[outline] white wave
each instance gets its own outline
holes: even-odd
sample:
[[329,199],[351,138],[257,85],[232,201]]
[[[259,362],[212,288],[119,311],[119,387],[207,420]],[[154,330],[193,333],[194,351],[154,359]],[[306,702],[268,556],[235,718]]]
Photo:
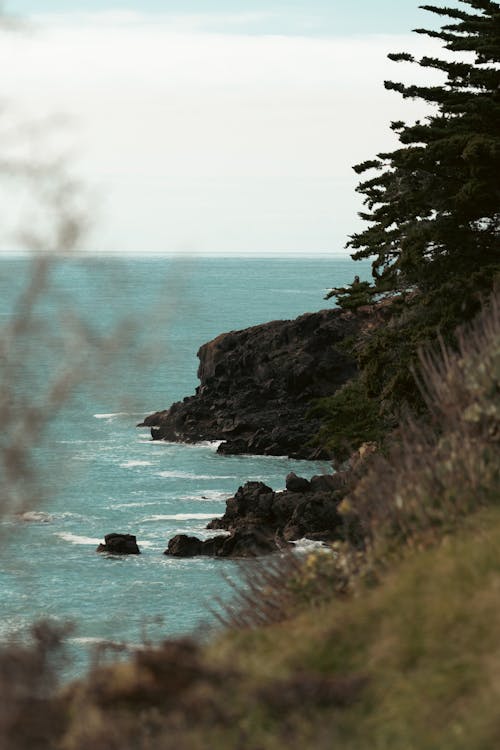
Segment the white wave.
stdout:
[[59,513],[54,513],[52,517],[53,520],[65,522],[68,519],[75,523],[77,523],[82,526],[88,523],[89,519],[89,514],[83,514],[71,512],[63,512]]
[[15,515],[20,520],[27,522],[40,522],[47,523],[52,520],[52,516],[48,513],[37,511],[27,511]]
[[135,508],[140,508],[158,504],[158,501],[143,501],[139,502],[120,503],[107,506],[107,509],[114,510],[120,509]]
[[194,450],[205,449],[209,448],[212,452],[216,452],[220,444],[225,441],[220,440],[212,441],[202,441],[195,443],[188,443],[177,441],[156,440],[146,439],[140,436],[136,443],[149,445],[160,446],[164,448],[177,448],[181,447],[184,449]]
[[57,532],[56,535],[65,541],[80,545],[96,545],[100,544],[104,540],[85,536],[76,535],[70,532]]
[[177,447],[181,446],[187,449],[196,450],[202,448],[209,448],[216,451],[220,444],[225,441],[221,440],[207,440],[195,442],[171,441],[162,440],[161,442],[165,445],[170,446]]
[[98,645],[110,643],[110,641],[106,639],[98,637],[73,637],[66,639],[70,642],[82,645]]
[[201,480],[217,480],[236,479],[236,477],[231,475],[222,475],[200,474],[195,474],[187,472],[172,470],[174,471],[166,471],[158,472],[156,475],[165,478],[176,478],[180,479]]
[[152,465],[152,462],[148,461],[138,460],[129,460],[118,465],[122,468],[132,468],[144,466],[148,466]]
[[118,412],[116,413],[112,413],[96,414],[92,415],[97,419],[111,419],[122,416],[133,416],[127,412]]
[[[55,536],[59,536],[62,539],[76,545],[98,545],[104,542],[104,538],[101,539],[84,536],[76,535],[70,532],[57,532]],[[149,548],[154,546],[151,542],[147,541],[141,541],[137,540],[138,547]]]
[[318,550],[320,549],[325,550],[329,549],[329,546],[323,542],[319,541],[303,538],[292,542],[298,552],[305,553],[313,552],[314,550]]
[[160,515],[153,515],[143,519],[143,522],[158,521],[168,521],[173,520],[177,521],[198,520],[210,520],[215,517],[213,514],[199,513],[191,513],[193,514],[185,513],[177,513],[179,514]]
[[218,447],[225,441],[219,440],[215,440],[217,441],[202,441],[195,444],[194,447],[204,447],[209,448],[215,451],[217,451]]

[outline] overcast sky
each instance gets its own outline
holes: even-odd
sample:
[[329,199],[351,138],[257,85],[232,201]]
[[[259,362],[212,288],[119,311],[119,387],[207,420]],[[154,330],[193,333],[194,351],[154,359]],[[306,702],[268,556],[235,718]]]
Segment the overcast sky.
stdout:
[[5,102],[3,122],[19,118],[38,122],[51,113],[65,115],[64,125],[58,125],[54,148],[70,150],[74,170],[82,177],[93,197],[93,226],[84,247],[95,252],[155,253],[184,251],[196,253],[341,253],[349,234],[358,228],[359,199],[352,165],[396,144],[388,127],[391,119],[411,120],[426,114],[419,103],[403,102],[396,94],[384,92],[383,79],[418,80],[420,71],[413,66],[397,66],[386,59],[387,51],[434,51],[428,39],[409,32],[416,26],[428,26],[434,20],[411,0],[356,0],[287,0],[191,0],[164,2],[157,0],[12,0],[3,7],[32,21],[26,30],[2,33],[0,48],[0,96]]

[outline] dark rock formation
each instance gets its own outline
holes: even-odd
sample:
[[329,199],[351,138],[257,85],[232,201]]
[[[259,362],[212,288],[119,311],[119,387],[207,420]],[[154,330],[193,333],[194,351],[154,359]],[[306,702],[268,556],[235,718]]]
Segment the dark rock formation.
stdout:
[[305,537],[316,540],[331,541],[344,538],[345,530],[344,520],[337,510],[347,490],[345,475],[316,477],[311,482],[294,474],[287,478],[287,491],[275,492],[262,482],[249,482],[238,489],[235,495],[226,501],[226,512],[222,517],[214,519],[207,525],[208,529],[222,529],[231,533],[227,536],[217,536],[203,541],[191,536],[178,535],[170,540],[165,554],[180,557],[188,557],[200,555],[219,557],[252,557],[272,553],[284,548],[292,541]]
[[335,474],[325,474],[313,476],[310,481],[310,487],[313,492],[322,492],[335,491],[343,488],[345,483],[346,475],[344,472],[339,472]]
[[135,536],[129,534],[111,533],[104,536],[105,543],[98,546],[96,552],[108,553],[118,555],[123,555],[140,554],[140,550],[137,544]]
[[[226,501],[226,511],[221,518],[216,518],[207,525],[208,529],[224,529],[231,532],[251,527],[265,530],[267,534],[288,541],[299,539],[304,536],[331,540],[338,539],[341,534],[342,518],[336,510],[345,493],[341,479],[335,482],[335,486],[328,486],[327,476],[324,486],[313,489],[312,484],[305,479],[296,476],[291,485],[298,489],[288,489],[283,492],[275,492],[261,482],[250,482],[239,488],[235,495]],[[300,492],[299,486],[304,487]]]
[[377,455],[377,446],[373,443],[365,443],[350,457],[342,471],[331,474],[315,475],[310,481],[291,472],[286,479],[286,491],[275,492],[263,482],[253,481],[239,487],[235,495],[226,501],[226,511],[222,517],[212,519],[206,529],[218,529],[228,531],[229,535],[213,537],[204,541],[184,535],[179,535],[170,540],[165,554],[182,557],[201,555],[221,557],[252,557],[275,552],[302,538],[326,542],[346,540],[362,549],[365,543],[366,531],[356,513],[348,510],[349,502],[339,513],[339,507],[344,499],[349,499],[349,494]]
[[219,452],[230,454],[248,453],[252,454],[287,455],[303,458],[330,458],[323,451],[311,448],[308,443],[318,432],[319,420],[306,417],[312,400],[332,394],[356,373],[356,363],[341,345],[358,332],[363,316],[339,310],[325,310],[315,313],[306,314],[292,321],[276,321],[235,332],[225,333],[200,348],[198,355],[200,362],[198,373],[200,384],[194,395],[174,404],[167,410],[150,415],[138,426],[149,426],[154,439],[191,442],[203,440],[222,440]]
[[290,472],[286,478],[286,490],[294,492],[306,492],[310,491],[311,487],[311,483],[307,479],[297,476],[294,472]]
[[326,486],[312,490],[312,484],[301,478],[295,477],[305,483],[302,491],[288,489],[282,492],[275,492],[261,482],[250,482],[239,488],[234,496],[226,501],[226,511],[223,516],[210,522],[207,527],[211,529],[223,529],[231,532],[254,527],[267,529],[269,535],[287,541],[295,540],[306,536],[328,540],[338,539],[341,535],[342,518],[336,510],[345,493],[339,480],[334,488]]
[[177,557],[209,556],[214,557],[248,558],[272,553],[281,548],[267,529],[262,529],[258,527],[253,527],[234,531],[229,535],[220,535],[203,541],[195,537],[184,535],[177,535],[170,540],[164,554]]
[[181,557],[189,557],[203,554],[203,542],[196,537],[183,534],[179,534],[169,540],[167,549],[164,553],[172,556]]

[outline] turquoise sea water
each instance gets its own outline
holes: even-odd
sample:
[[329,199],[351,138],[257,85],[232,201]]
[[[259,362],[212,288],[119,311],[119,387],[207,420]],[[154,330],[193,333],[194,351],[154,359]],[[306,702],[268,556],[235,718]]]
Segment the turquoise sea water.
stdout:
[[[367,278],[369,266],[342,259],[288,259],[203,258],[182,263],[169,259],[67,260],[54,267],[35,307],[31,332],[15,338],[9,357],[20,359],[9,384],[17,410],[41,401],[59,371],[76,363],[80,375],[68,399],[33,447],[28,429],[24,439],[27,449],[33,448],[42,495],[33,494],[23,500],[22,515],[2,520],[0,567],[0,639],[21,635],[32,621],[43,616],[76,623],[71,642],[77,670],[84,664],[92,644],[105,640],[132,644],[140,642],[144,635],[153,640],[198,629],[206,633],[215,620],[210,611],[216,597],[231,597],[226,577],[239,575],[234,562],[206,559],[173,560],[162,554],[170,537],[177,533],[211,534],[203,529],[209,519],[224,512],[225,500],[246,480],[261,480],[278,490],[290,469],[309,476],[329,467],[277,457],[218,456],[215,444],[186,445],[151,442],[148,431],[135,429],[143,416],[195,392],[198,347],[220,333],[276,319],[289,318],[330,305],[322,300],[326,288],[351,282],[355,272]],[[19,258],[0,261],[0,319],[4,334],[30,277],[30,262]],[[106,532],[135,533],[143,555],[114,559],[94,552]],[[83,347],[82,329],[99,346],[78,359]],[[3,384],[9,377],[4,360]]]

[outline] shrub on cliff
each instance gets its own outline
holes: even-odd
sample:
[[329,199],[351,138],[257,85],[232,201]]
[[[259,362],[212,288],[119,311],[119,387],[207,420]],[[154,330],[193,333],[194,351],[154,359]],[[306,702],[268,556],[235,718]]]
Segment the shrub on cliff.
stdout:
[[431,417],[428,423],[408,422],[394,435],[385,455],[378,455],[365,475],[354,489],[348,504],[357,512],[368,537],[380,553],[389,549],[398,552],[406,545],[412,546],[433,541],[453,529],[468,516],[482,507],[498,504],[500,496],[500,466],[498,459],[500,448],[500,294],[496,293],[474,323],[457,330],[457,346],[452,348],[442,343],[440,351],[428,350],[420,354],[421,366],[417,378]]
[[363,381],[359,378],[348,383],[332,396],[319,399],[314,405],[310,412],[311,416],[320,417],[322,421],[322,426],[314,443],[327,449],[339,462],[347,459],[354,449],[364,442],[377,442],[383,437],[385,430],[385,424],[380,415],[377,402],[368,395]]

